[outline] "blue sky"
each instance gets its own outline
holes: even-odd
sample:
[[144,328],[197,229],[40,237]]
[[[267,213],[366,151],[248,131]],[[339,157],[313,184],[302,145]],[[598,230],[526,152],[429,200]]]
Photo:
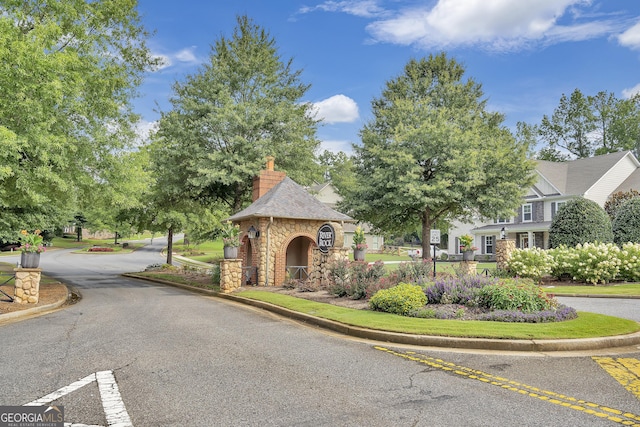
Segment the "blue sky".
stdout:
[[482,84],[489,109],[505,114],[505,124],[514,130],[517,122],[539,123],[545,113],[551,116],[563,93],[568,95],[578,87],[586,96],[607,90],[622,99],[640,91],[640,0],[333,0],[201,0],[139,0],[138,8],[147,29],[156,32],[148,42],[152,52],[164,58],[167,65],[147,76],[134,107],[142,117],[141,128],[149,128],[159,117],[157,110],[169,111],[172,83],[196,72],[211,54],[211,45],[222,36],[231,38],[237,15],[247,15],[274,37],[282,60],[293,59],[293,69],[302,69],[302,81],[312,85],[303,100],[315,104],[324,122],[317,131],[323,149],[351,153],[351,143],[359,143],[358,134],[364,123],[371,119],[371,101],[380,95],[385,83],[401,74],[407,60],[444,52],[466,66],[466,76]]

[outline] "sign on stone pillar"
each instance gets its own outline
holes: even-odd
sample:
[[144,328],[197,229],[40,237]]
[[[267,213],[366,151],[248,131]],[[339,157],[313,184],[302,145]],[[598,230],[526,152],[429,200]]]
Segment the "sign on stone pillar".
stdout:
[[507,264],[510,258],[511,254],[516,248],[515,244],[515,240],[511,239],[498,239],[496,242],[496,268],[499,270],[507,270]]
[[37,304],[39,300],[39,287],[41,276],[41,268],[14,268],[15,275],[14,294],[14,300],[16,303],[25,304],[30,303]]

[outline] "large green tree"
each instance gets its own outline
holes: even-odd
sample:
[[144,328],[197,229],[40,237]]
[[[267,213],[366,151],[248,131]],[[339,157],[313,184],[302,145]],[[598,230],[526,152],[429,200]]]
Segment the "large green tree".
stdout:
[[155,63],[145,44],[146,33],[140,23],[135,0],[65,0],[46,2],[39,0],[1,0],[0,5],[0,169],[0,239],[11,239],[20,228],[53,228],[80,210],[87,194],[95,193],[96,186],[108,182],[104,172],[114,169],[114,158],[133,140],[132,123],[138,119],[132,112],[130,101],[142,77]]
[[539,125],[530,127],[538,134],[542,147],[537,156],[541,160],[564,161],[571,157],[581,158],[627,150],[631,150],[638,156],[640,152],[640,95],[636,95],[628,99],[617,99],[613,93],[602,91],[593,96],[585,96],[579,89],[575,89],[570,97],[562,95],[558,106],[550,117],[545,115]]
[[197,74],[188,76],[185,82],[174,84],[171,110],[162,114],[155,142],[163,145],[166,156],[163,161],[170,162],[175,166],[169,169],[174,179],[182,185],[183,195],[207,203],[222,199],[232,212],[240,210],[250,197],[252,179],[264,166],[266,156],[273,155],[276,159],[276,167],[287,172],[291,178],[302,184],[307,184],[320,175],[320,170],[314,159],[319,142],[316,138],[317,121],[313,116],[312,106],[300,100],[310,87],[300,81],[301,71],[293,70],[291,60],[283,62],[278,53],[275,42],[268,32],[256,25],[246,15],[237,18],[237,25],[231,38],[222,37],[214,43],[209,59]]
[[533,182],[534,163],[527,159],[528,144],[517,142],[508,129],[502,126],[503,118],[500,114],[487,111],[480,84],[471,79],[463,80],[465,68],[443,53],[427,58],[408,61],[401,76],[387,82],[380,98],[373,99],[373,119],[361,129],[362,146],[355,146],[355,171],[358,185],[345,193],[345,205],[356,218],[369,222],[379,229],[392,234],[422,228],[423,257],[429,257],[429,230],[449,223],[454,220],[469,220],[476,216],[494,218],[511,215],[520,204],[525,191]]

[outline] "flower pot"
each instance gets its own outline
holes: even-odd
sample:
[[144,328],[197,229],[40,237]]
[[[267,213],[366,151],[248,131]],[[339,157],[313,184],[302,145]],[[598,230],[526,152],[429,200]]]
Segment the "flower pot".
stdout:
[[365,250],[363,249],[354,249],[354,260],[357,261],[364,261],[365,259]]
[[463,254],[463,261],[473,261],[474,259],[474,251],[464,251]]
[[223,248],[224,254],[224,258],[227,259],[237,259],[238,255],[238,247],[225,247]]
[[40,257],[40,253],[34,252],[21,252],[21,259],[20,264],[22,268],[37,268],[39,264]]

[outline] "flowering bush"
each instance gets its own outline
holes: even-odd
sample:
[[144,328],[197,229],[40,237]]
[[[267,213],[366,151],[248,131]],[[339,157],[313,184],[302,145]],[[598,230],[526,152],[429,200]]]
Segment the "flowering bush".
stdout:
[[561,245],[547,251],[554,261],[551,270],[551,275],[559,279],[563,278],[564,276],[573,277],[574,267],[579,256],[575,250],[564,245]]
[[21,244],[20,251],[26,253],[41,253],[45,251],[45,248],[43,244],[43,238],[40,230],[35,230],[34,233],[30,233],[25,230],[21,230],[19,238]]
[[355,250],[365,250],[367,249],[366,238],[364,232],[361,227],[362,226],[357,226],[354,232],[353,239],[353,243],[352,248]]
[[240,242],[239,238],[240,230],[239,225],[234,224],[230,221],[225,221],[222,225],[221,233],[224,247],[240,247]]
[[[333,294],[339,297],[348,297],[354,299],[361,299],[369,296],[367,290],[369,288],[385,288],[389,287],[384,277],[385,271],[384,264],[380,261],[370,265],[366,263],[342,260],[334,263],[329,267],[330,277],[331,280],[328,291]],[[380,285],[381,281],[385,283]]]
[[478,250],[478,247],[473,246],[473,236],[467,234],[465,235],[460,236],[459,241],[460,239],[460,250],[463,252],[470,251],[474,251]]
[[531,323],[535,323],[558,322],[577,318],[577,313],[574,308],[563,305],[559,305],[556,309],[527,313],[520,311],[497,310],[482,314],[478,318],[478,320],[508,322]]
[[615,244],[609,243],[586,243],[583,245],[578,244],[575,249],[578,258],[574,261],[573,276],[573,280],[595,284],[601,283],[605,284],[618,277],[620,269],[621,261],[619,257],[620,249]]
[[409,262],[403,262],[399,264],[398,268],[395,272],[396,284],[401,282],[419,284],[421,285],[427,283],[432,275],[433,263],[425,259],[421,259],[421,260]]
[[622,246],[622,249],[619,254],[620,263],[619,268],[619,274],[621,279],[629,281],[640,281],[640,244],[626,243]]
[[529,248],[527,249],[517,249],[512,252],[507,264],[508,269],[515,275],[519,277],[528,278],[538,281],[544,276],[550,274],[554,267],[554,259],[549,252],[538,248]]
[[470,306],[474,306],[478,304],[478,299],[479,291],[486,286],[497,283],[499,279],[489,276],[473,275],[475,276],[465,275],[467,276],[453,277],[439,279],[432,285],[426,288],[425,293],[429,304],[458,304]]

